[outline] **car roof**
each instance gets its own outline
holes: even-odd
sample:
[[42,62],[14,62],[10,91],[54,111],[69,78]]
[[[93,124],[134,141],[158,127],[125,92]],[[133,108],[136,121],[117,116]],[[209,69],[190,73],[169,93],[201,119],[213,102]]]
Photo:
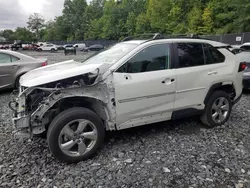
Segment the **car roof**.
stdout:
[[34,59],[32,60],[36,59],[32,57],[21,53],[9,50],[0,50],[0,53],[4,53],[7,54],[12,55],[21,59]]
[[159,41],[168,43],[181,42],[189,42],[202,43],[206,43],[211,44],[211,45],[216,47],[221,46],[228,46],[228,44],[223,43],[215,41],[204,39],[187,38],[171,38],[167,39],[163,39],[147,40],[131,40],[122,42],[122,43],[133,44],[137,44],[139,45],[143,43],[155,43],[159,42]]
[[250,42],[246,42],[248,43],[244,43],[240,46],[250,45]]

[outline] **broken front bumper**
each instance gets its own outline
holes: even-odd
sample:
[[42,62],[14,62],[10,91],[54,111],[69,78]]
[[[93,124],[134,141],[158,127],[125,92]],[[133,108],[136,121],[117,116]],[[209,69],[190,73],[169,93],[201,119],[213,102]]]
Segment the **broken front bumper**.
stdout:
[[17,130],[17,131],[14,136],[18,138],[30,137],[32,136],[31,132],[32,133],[30,125],[30,116],[26,115],[25,114],[25,110],[23,105],[19,104],[18,99],[16,99],[9,102],[9,107],[13,112],[12,124],[13,128]]

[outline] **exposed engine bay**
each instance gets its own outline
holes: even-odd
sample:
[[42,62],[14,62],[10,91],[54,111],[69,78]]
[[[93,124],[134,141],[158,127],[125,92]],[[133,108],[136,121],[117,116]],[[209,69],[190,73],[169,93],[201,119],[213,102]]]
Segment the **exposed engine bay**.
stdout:
[[[18,102],[17,108],[13,108],[15,111],[17,122],[24,122],[28,124],[27,131],[31,134],[39,134],[45,131],[55,116],[65,109],[73,107],[87,107],[91,109],[101,117],[106,124],[106,130],[115,130],[115,103],[111,103],[114,99],[114,90],[112,82],[107,77],[104,81],[99,73],[99,69],[96,70],[90,73],[86,73],[82,75],[72,77],[33,87],[27,87],[21,86],[17,104]],[[18,127],[18,123],[15,128],[25,128],[23,124]],[[22,117],[24,121],[17,121]]]

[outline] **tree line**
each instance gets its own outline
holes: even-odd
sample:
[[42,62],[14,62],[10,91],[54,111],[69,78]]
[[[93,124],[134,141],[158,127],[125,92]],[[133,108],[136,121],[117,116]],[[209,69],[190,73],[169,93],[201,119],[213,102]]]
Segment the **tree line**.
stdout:
[[0,35],[10,40],[15,39],[26,40],[61,41],[107,39],[117,40],[126,36],[147,33],[152,33],[159,32],[165,34],[182,34],[191,33],[208,35],[213,34],[220,34],[246,32],[250,31],[250,1],[248,0],[167,0],[92,0],[89,4],[84,0],[65,0],[64,7],[62,15],[57,17],[52,21],[45,23],[41,16],[33,14],[28,21],[28,28],[18,28],[14,31],[7,30],[1,32]]

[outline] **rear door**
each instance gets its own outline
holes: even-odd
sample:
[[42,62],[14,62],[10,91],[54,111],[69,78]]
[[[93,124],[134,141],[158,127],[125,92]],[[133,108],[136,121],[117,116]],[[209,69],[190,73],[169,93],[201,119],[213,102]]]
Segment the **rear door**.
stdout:
[[175,70],[171,68],[171,44],[154,44],[156,45],[149,46],[142,50],[120,67],[114,74],[115,95],[116,103],[116,116],[117,128],[121,129],[160,121],[170,119],[174,105],[175,89],[176,85],[175,78],[176,80]]
[[19,69],[19,65],[15,64],[20,60],[18,58],[5,53],[0,53],[0,88],[6,87],[11,85],[15,83],[15,76]]
[[176,74],[177,78],[176,93],[175,110],[191,108],[200,109],[204,109],[204,99],[211,85],[216,82],[220,81],[221,74],[225,69],[225,58],[223,54],[209,44],[195,43],[176,43],[175,46],[177,57],[177,65]]

